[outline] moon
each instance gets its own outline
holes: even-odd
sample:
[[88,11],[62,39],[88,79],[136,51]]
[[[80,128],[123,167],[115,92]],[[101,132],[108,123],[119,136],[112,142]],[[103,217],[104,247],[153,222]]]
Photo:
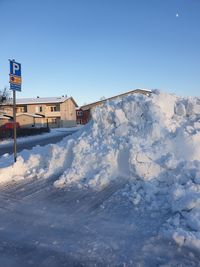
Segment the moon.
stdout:
[[179,13],[176,13],[176,17],[178,18],[179,17]]

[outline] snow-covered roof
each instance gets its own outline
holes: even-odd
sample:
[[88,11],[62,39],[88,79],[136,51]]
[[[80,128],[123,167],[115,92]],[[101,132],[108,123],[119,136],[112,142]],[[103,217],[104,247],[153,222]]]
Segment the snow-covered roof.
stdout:
[[8,117],[3,116],[5,115],[0,115],[0,119],[8,119]]
[[0,115],[0,119],[8,119],[12,118],[12,116],[1,113]]
[[[63,97],[46,97],[28,98],[16,99],[16,104],[19,105],[37,104],[49,104],[62,103],[69,99],[73,102],[76,107],[79,107],[73,98],[74,97],[67,97],[61,96]],[[13,100],[11,97],[7,102],[3,104],[5,106],[9,106],[13,105]]]
[[16,116],[19,116],[23,115],[32,117],[37,118],[43,118],[44,116],[39,114],[29,113],[17,113]]
[[36,98],[30,98],[16,99],[16,104],[39,104],[46,103],[44,104],[49,103],[62,103],[68,99],[68,97],[38,97]]

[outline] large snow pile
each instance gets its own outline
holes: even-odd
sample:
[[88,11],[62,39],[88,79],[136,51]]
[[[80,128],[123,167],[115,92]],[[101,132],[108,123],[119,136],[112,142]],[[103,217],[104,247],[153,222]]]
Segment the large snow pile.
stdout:
[[[77,134],[72,138],[67,138],[58,145],[50,145],[45,148],[36,148],[30,156],[27,151],[23,153],[15,165],[0,169],[0,181],[7,181],[13,179],[23,179],[23,177],[48,177],[53,174],[63,172],[62,176],[54,183],[57,188],[78,184],[80,186],[88,186],[99,189],[115,179],[129,179],[129,186],[122,192],[134,205],[138,206],[142,203],[147,203],[146,207],[155,211],[168,208],[170,217],[159,233],[172,237],[180,245],[191,246],[196,249],[200,250],[200,98],[182,98],[154,90],[150,96],[138,95],[132,95],[113,101],[105,103],[103,107],[97,107],[92,114],[93,120]],[[10,162],[9,156],[6,162]]]
[[164,173],[176,169],[179,165],[196,164],[195,160],[200,160],[200,114],[200,99],[184,99],[171,95],[154,91],[151,97],[140,95],[132,95],[106,104],[102,107],[96,108],[93,114],[93,120],[90,125],[73,144],[73,159],[62,177],[55,185],[60,186],[78,181],[93,186],[99,186],[107,184],[110,180],[120,176],[134,178],[137,176],[146,181],[163,176]]

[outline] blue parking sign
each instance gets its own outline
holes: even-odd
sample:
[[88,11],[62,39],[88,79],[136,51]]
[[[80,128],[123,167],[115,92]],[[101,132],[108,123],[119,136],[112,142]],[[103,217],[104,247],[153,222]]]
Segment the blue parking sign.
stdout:
[[21,77],[21,64],[14,61],[10,61],[10,74],[13,75],[20,77]]
[[17,91],[21,91],[21,85],[22,81],[21,76],[21,64],[16,62],[14,61],[16,60],[10,60],[10,76],[9,74],[10,78],[10,90]]

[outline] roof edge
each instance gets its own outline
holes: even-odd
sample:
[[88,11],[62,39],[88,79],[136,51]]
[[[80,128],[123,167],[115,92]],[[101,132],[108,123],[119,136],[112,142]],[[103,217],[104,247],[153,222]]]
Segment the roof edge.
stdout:
[[139,89],[135,89],[121,94],[107,98],[106,99],[94,102],[92,102],[92,103],[80,106],[81,110],[83,107],[83,109],[90,106],[97,104],[103,103],[107,101],[115,99],[115,98],[125,96],[132,93],[139,93],[146,94],[144,93],[148,94],[152,92],[152,90],[147,89],[143,89],[137,88]]

